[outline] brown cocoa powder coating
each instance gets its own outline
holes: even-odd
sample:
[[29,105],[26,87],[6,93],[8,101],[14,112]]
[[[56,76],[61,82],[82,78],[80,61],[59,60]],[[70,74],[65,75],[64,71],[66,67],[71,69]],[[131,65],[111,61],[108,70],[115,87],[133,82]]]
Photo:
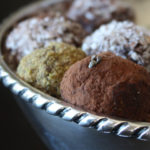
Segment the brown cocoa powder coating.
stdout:
[[124,59],[109,52],[105,52],[100,54],[101,58],[101,62],[92,68],[88,68],[89,63],[92,57],[88,57],[74,64],[70,68],[65,74],[61,83],[60,90],[61,88],[61,95],[64,101],[68,102],[85,110],[91,112],[93,112],[98,115],[103,115],[119,117],[126,119],[134,120],[139,121],[150,121],[150,115],[149,117],[150,107],[150,76],[146,70],[142,67],[130,61]]

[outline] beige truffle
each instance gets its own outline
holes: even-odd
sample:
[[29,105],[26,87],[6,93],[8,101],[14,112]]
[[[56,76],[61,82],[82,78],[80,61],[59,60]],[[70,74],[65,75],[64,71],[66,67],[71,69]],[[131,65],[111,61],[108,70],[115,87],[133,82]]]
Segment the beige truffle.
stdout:
[[39,89],[45,92],[54,96],[59,97],[60,93],[60,83],[65,72],[66,71],[67,71],[70,66],[79,60],[80,60],[86,56],[84,52],[81,50],[73,46],[63,43],[58,43],[52,42],[48,48],[37,50],[26,56],[22,59],[17,69],[17,74],[25,81],[29,83]]

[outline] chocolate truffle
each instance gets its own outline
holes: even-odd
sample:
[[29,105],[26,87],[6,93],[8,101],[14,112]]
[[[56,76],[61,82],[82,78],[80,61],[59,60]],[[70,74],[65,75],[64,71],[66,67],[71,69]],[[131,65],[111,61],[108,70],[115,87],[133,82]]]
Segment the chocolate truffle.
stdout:
[[134,20],[134,11],[128,5],[128,4],[121,2],[117,0],[75,0],[71,6],[68,12],[67,16],[72,19],[79,22],[79,23],[83,25],[83,26],[88,32],[92,32],[93,31],[101,25],[109,22],[112,20],[117,20],[121,21],[126,20]]
[[92,34],[86,38],[85,39],[82,46],[83,51],[88,55],[91,55],[98,54],[101,52],[108,51],[108,50],[116,54],[117,55],[127,59],[131,60],[136,63],[142,65],[150,72],[150,32],[143,28],[138,26],[131,22],[127,21],[120,22],[114,21],[106,25],[103,25]]
[[150,77],[149,73],[145,69],[145,68],[128,60],[124,59],[109,52],[105,52],[100,54],[93,57],[87,57],[71,66],[64,76],[60,87],[61,91],[61,95],[64,101],[68,102],[85,110],[100,115],[112,116],[119,117],[132,120],[143,121],[150,121]]
[[4,53],[4,58],[5,56],[7,62],[11,65],[12,63],[14,66],[14,62],[16,59],[16,66],[22,57],[30,53],[36,49],[42,48],[48,46],[51,40],[52,41],[63,42],[74,45],[78,47],[80,47],[82,43],[82,41],[86,34],[84,30],[81,26],[81,25],[64,17],[57,13],[54,13],[48,16],[33,17],[23,21],[16,25],[16,26],[10,33],[7,37],[6,42],[6,49],[7,49]]
[[[66,15],[66,13],[67,13],[69,8],[70,8],[71,5],[73,0],[67,0],[63,1],[61,2],[62,1],[58,1],[60,2],[49,6],[46,8],[43,9],[45,10],[41,10],[45,13],[48,14],[49,13],[56,12],[60,12],[62,14]],[[41,14],[41,11],[38,13]]]
[[77,61],[80,60],[86,56],[84,52],[81,50],[70,45],[63,43],[58,43],[52,42],[47,48],[34,51],[30,54],[24,57],[21,61],[17,69],[17,74],[25,81],[46,93],[50,94],[54,96],[59,97],[60,93],[59,86],[63,76],[66,70],[73,64]]

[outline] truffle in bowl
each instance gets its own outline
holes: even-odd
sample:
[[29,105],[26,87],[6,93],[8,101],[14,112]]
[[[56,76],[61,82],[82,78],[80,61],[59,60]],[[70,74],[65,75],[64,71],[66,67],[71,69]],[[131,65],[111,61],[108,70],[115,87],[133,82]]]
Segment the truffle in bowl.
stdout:
[[[5,60],[4,61],[3,57],[5,50],[4,46],[6,38],[10,30],[16,23],[25,18],[36,12],[47,9],[51,6],[52,7],[64,1],[60,0],[53,0],[49,1],[44,1],[36,2],[27,7],[23,8],[3,22],[1,26],[0,35],[1,54],[0,61],[0,77],[5,86],[10,88],[16,101],[20,104],[19,105],[24,112],[34,128],[45,143],[49,149],[60,150],[60,148],[63,150],[91,150],[108,149],[106,150],[119,149],[125,149],[131,150],[141,148],[149,149],[150,144],[149,141],[142,141],[145,140],[149,140],[150,136],[149,123],[137,122],[133,122],[129,120],[120,119],[112,118],[106,116],[100,115],[95,115],[93,112],[87,111],[81,108],[77,108],[61,99],[58,99],[39,90],[35,88],[29,84],[18,77],[15,72],[11,69],[11,65]],[[105,132],[110,133],[105,135]],[[130,137],[128,138],[122,138],[124,137]]]
[[26,56],[21,60],[17,69],[17,74],[25,81],[29,83],[42,91],[47,93],[56,97],[60,97],[60,91],[59,89],[60,83],[65,72],[66,71],[68,70],[71,65],[78,61],[82,59],[86,56],[84,52],[80,49],[75,47],[68,44],[56,42],[51,42],[47,48],[43,49],[37,50]]
[[117,55],[122,57],[123,58],[128,59],[134,62],[143,66],[150,72],[150,31],[131,22],[127,21],[120,22],[116,21],[113,21],[110,23],[102,26],[89,36],[86,37],[83,43],[82,48],[84,52],[88,55],[93,55],[98,54],[102,52],[110,51]]
[[129,5],[118,0],[75,0],[72,4],[67,14],[69,18],[79,22],[79,23],[83,25],[87,32],[89,32],[89,33],[93,31],[101,25],[109,22],[114,19],[119,21],[128,20],[132,20],[132,22],[135,18],[135,14],[133,8],[129,6]]
[[72,104],[82,108],[87,111],[95,112],[98,115],[102,115],[113,116],[131,120],[141,121],[145,121],[149,122],[150,120],[150,76],[148,72],[143,67],[132,62],[124,59],[109,52],[105,52],[107,53],[102,53],[93,57],[88,57],[74,64],[70,68],[65,74],[61,83],[61,94],[64,100]]
[[18,23],[7,36],[6,41],[6,49],[3,54],[5,59],[11,67],[15,70],[19,62],[23,56],[25,56],[35,50],[41,48],[47,47],[51,41],[62,42],[63,42],[74,45],[75,46],[80,47],[85,36],[86,36],[86,32],[84,30],[81,25],[69,19],[62,15],[61,16],[59,12],[52,12],[50,13],[38,16],[30,17]]

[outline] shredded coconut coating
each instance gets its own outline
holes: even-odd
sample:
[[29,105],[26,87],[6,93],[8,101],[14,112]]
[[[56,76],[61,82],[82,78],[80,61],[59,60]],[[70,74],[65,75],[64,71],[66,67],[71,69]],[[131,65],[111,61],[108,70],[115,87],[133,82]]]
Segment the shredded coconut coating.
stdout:
[[42,91],[54,96],[59,97],[60,95],[60,83],[64,74],[72,64],[86,57],[85,53],[80,49],[68,44],[52,42],[47,48],[42,49],[34,51],[30,54],[22,58],[19,65],[17,69],[17,74],[25,81],[29,83]]
[[131,60],[137,63],[146,67],[149,72],[150,70],[150,32],[143,28],[138,26],[131,22],[127,21],[122,22],[112,21],[111,23],[102,26],[98,29],[92,34],[86,38],[85,39],[82,46],[83,51],[88,55],[93,55],[98,54],[101,52],[110,51],[121,57]]
[[118,0],[75,0],[72,5],[68,13],[69,18],[80,22],[84,27],[84,24],[89,32],[100,25],[105,23],[113,19],[122,20],[134,20],[134,12],[130,6],[126,3],[124,3]]
[[59,14],[55,15],[42,17],[33,17],[19,23],[11,32],[8,36],[6,40],[6,48],[10,51],[10,61],[14,61],[12,57],[15,57],[18,61],[24,56],[32,52],[33,50],[45,47],[47,47],[51,41],[62,42],[63,42],[74,45],[78,47],[80,47],[84,38],[86,34],[84,30],[81,26],[81,25],[66,18]]

